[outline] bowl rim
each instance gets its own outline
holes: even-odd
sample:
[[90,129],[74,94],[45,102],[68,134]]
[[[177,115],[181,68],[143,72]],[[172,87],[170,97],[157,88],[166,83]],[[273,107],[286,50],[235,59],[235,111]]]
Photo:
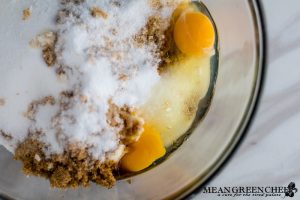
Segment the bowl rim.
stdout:
[[[199,177],[195,182],[169,197],[167,198],[174,199],[191,199],[201,192],[205,186],[215,178],[225,167],[233,157],[244,140],[256,116],[258,108],[259,108],[264,87],[266,76],[267,71],[266,67],[268,59],[267,48],[267,36],[266,23],[263,6],[260,0],[247,0],[251,8],[252,15],[254,22],[256,33],[256,37],[260,40],[257,44],[258,54],[256,79],[256,83],[253,88],[251,100],[244,115],[244,117],[239,127],[236,132],[236,136],[233,141],[229,144],[227,148],[217,161],[213,165],[206,176],[201,180],[205,179],[204,181],[200,181]],[[0,192],[0,199],[9,200],[13,199]]]
[[[178,192],[173,195],[170,199],[191,199],[201,192],[204,188],[207,185],[222,171],[233,157],[241,145],[250,129],[253,122],[256,116],[258,108],[259,108],[261,101],[262,94],[264,90],[264,86],[267,72],[266,71],[266,67],[268,59],[267,48],[267,40],[266,19],[264,13],[264,8],[260,0],[248,0],[249,5],[251,9],[252,15],[254,22],[256,34],[256,38],[258,39],[257,48],[257,63],[256,82],[253,87],[252,93],[251,100],[246,110],[242,121],[236,132],[235,137],[230,143],[224,152],[217,161],[213,164],[211,168],[205,177],[200,178],[190,185]],[[204,181],[200,181],[204,179]]]

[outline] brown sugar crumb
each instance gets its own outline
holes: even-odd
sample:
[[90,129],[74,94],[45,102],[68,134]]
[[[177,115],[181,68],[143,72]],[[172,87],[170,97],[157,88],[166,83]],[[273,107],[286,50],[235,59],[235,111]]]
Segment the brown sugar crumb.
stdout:
[[23,162],[23,172],[28,175],[40,176],[49,179],[50,183],[52,187],[65,189],[70,187],[75,188],[81,186],[85,187],[89,186],[90,182],[94,182],[107,188],[110,188],[116,184],[116,180],[112,172],[116,169],[117,165],[114,161],[107,161],[103,163],[98,160],[95,160],[90,157],[85,149],[80,149],[77,145],[68,147],[63,154],[57,155],[51,155],[48,159],[43,152],[44,145],[40,142],[34,139],[27,139],[18,146],[15,152],[14,159]]
[[135,41],[139,44],[145,44],[154,43],[158,45],[158,46],[162,46],[164,42],[165,37],[164,36],[164,30],[162,30],[161,25],[162,19],[158,16],[153,16],[149,18],[145,27],[140,31],[138,35],[135,36]]
[[38,108],[40,107],[38,106],[45,105],[54,105],[56,102],[54,98],[55,97],[49,96],[47,96],[39,100],[36,100],[30,103],[29,105],[26,113],[24,113],[24,116],[32,120],[34,120],[34,117],[36,113]]
[[113,127],[117,127],[121,126],[121,119],[119,117],[119,110],[120,110],[118,106],[112,103],[112,101],[110,101],[109,104],[109,109],[106,115],[107,119],[107,122]]
[[108,14],[101,9],[97,7],[92,7],[90,10],[91,15],[96,18],[102,18],[106,19],[108,18]]
[[31,9],[29,8],[27,8],[23,10],[23,13],[22,20],[26,21],[27,20],[28,20],[31,15]]
[[66,72],[65,71],[63,67],[64,66],[60,66],[58,67],[57,67],[55,71],[58,76],[58,77],[62,78],[65,77]]
[[80,95],[80,101],[83,103],[87,103],[88,101],[88,97],[84,95]]
[[122,81],[126,81],[129,77],[128,76],[124,74],[120,74],[118,78],[118,79]]
[[13,139],[13,138],[10,134],[6,133],[2,130],[0,130],[0,137],[1,135],[4,139],[9,141]]
[[66,20],[67,18],[71,16],[71,12],[69,10],[63,9],[64,10],[60,10],[57,15],[56,18],[56,22],[59,24],[63,24]]
[[[161,61],[158,69],[161,74],[164,71],[165,67],[176,61],[176,57],[178,53],[172,34],[173,30],[173,26],[171,25],[166,29],[163,28],[163,24],[166,22],[163,20],[158,16],[153,16],[148,19],[148,21],[146,25],[134,38],[138,45],[149,44],[153,43],[157,45],[158,47],[157,52],[153,52],[157,54]],[[160,1],[153,1],[154,6],[158,6],[160,8],[159,3],[160,5]]]
[[112,0],[111,2],[111,6],[112,5],[116,7],[120,7],[121,5],[120,1],[116,0]]
[[82,4],[85,0],[61,0],[61,4],[63,5],[72,3],[76,5],[78,5]]
[[186,117],[190,119],[191,118],[193,118],[193,116],[196,112],[198,108],[198,101],[199,103],[197,96],[194,96],[194,95],[189,98],[185,100],[183,109],[183,113]]
[[75,96],[74,91],[70,90],[71,91],[65,91],[61,92],[61,94],[60,95],[65,97],[68,98],[73,98]]
[[164,6],[163,5],[160,0],[150,0],[150,4],[151,6],[152,7],[156,9],[160,9]]
[[55,46],[56,41],[57,39],[57,35],[56,33],[51,31],[47,31],[37,35],[36,37],[29,42],[29,45],[33,48],[45,48],[49,46]]
[[139,118],[138,117],[133,115],[133,112],[129,109],[131,108],[124,106],[126,107],[121,108],[119,113],[120,117],[123,121],[124,122],[124,126],[121,132],[120,133],[123,144],[127,145],[137,141],[143,131],[143,121]]
[[49,67],[54,65],[56,61],[56,55],[53,47],[49,46],[48,46],[44,48],[42,52],[43,53],[43,57],[45,62]]
[[0,106],[4,106],[5,104],[6,103],[4,98],[0,98]]
[[109,102],[110,107],[107,113],[107,120],[109,124],[113,127],[120,127],[122,128],[120,132],[121,140],[123,144],[128,145],[132,143],[137,141],[143,131],[143,120],[140,118],[134,115],[134,113],[129,107],[125,106],[121,108],[120,108],[111,102]]
[[69,172],[66,168],[62,167],[57,167],[57,169],[53,171],[53,173],[50,177],[50,182],[53,187],[64,188],[66,188],[71,181],[72,181],[72,178]]
[[75,95],[74,91],[70,91],[72,90],[68,91],[64,91],[60,93],[60,101],[59,103],[62,110],[66,110],[70,109],[71,104],[70,103],[70,99],[74,98],[75,96]]
[[55,46],[57,39],[57,34],[51,31],[47,31],[49,32],[45,32],[38,35],[32,40],[30,41],[29,45],[33,48],[42,48],[42,55],[45,62],[48,66],[52,66],[55,64],[56,60]]

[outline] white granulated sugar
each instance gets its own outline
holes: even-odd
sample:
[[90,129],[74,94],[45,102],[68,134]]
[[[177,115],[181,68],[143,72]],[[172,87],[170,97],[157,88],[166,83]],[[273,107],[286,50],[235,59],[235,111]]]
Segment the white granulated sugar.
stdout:
[[[8,43],[0,47],[0,72],[1,76],[0,93],[0,98],[5,100],[5,105],[0,107],[0,130],[11,135],[13,139],[9,141],[0,136],[0,143],[13,152],[17,144],[25,139],[29,131],[33,133],[38,131],[42,133],[39,138],[47,147],[45,154],[62,153],[66,145],[70,143],[77,143],[83,148],[87,148],[93,157],[104,161],[108,156],[117,161],[124,150],[124,146],[120,144],[119,134],[120,128],[111,127],[107,121],[107,114],[110,100],[119,107],[126,106],[137,108],[145,103],[153,87],[160,79],[157,69],[160,60],[154,53],[157,47],[153,44],[136,45],[134,38],[145,25],[150,16],[159,14],[167,20],[175,7],[166,8],[161,14],[150,6],[149,0],[129,1],[115,0],[119,5],[115,5],[109,0],[88,0],[79,5],[69,4],[61,5],[55,0],[42,1],[14,2],[8,3],[0,14],[0,22],[4,28],[0,30],[0,36]],[[48,29],[57,33],[57,39],[55,49],[57,57],[57,64],[50,68],[43,62],[40,49],[32,48],[29,44],[31,40]],[[26,27],[17,16],[8,15],[17,7],[19,11],[25,6],[32,6],[36,13],[26,23],[30,28]],[[37,105],[33,118],[29,119],[25,114],[31,102],[40,100],[51,95],[55,100],[54,104],[45,104]],[[91,17],[90,9],[94,6],[101,9],[108,15],[107,19]],[[58,12],[63,9],[68,10],[69,14],[66,18],[61,19],[57,25],[53,20]],[[55,72],[60,67],[65,71],[65,79],[60,78]],[[73,91],[72,98],[61,95],[61,93],[66,91]],[[22,37],[16,34],[16,31],[22,33]],[[11,52],[15,52],[15,58]],[[31,5],[28,2],[35,2]]]

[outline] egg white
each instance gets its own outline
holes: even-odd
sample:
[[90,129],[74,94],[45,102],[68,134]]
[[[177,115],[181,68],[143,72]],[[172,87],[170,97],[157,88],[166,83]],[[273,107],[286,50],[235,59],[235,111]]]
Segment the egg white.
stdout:
[[163,74],[161,79],[154,88],[150,97],[147,102],[141,109],[141,114],[145,120],[145,122],[150,124],[156,128],[160,133],[165,146],[168,147],[189,129],[195,117],[197,110],[199,101],[205,96],[208,90],[210,81],[210,56],[198,58],[187,58],[169,67],[167,72]]

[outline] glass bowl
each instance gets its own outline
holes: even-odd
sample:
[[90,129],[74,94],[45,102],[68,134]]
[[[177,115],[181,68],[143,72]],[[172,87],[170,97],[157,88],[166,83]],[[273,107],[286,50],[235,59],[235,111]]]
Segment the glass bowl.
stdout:
[[71,189],[62,191],[50,188],[48,181],[35,177],[26,177],[20,172],[21,164],[13,160],[12,155],[0,146],[0,199],[26,199],[30,200],[51,199],[107,199],[111,200],[118,199],[173,199],[185,197],[198,189],[212,177],[237,146],[247,127],[255,109],[260,89],[264,59],[264,43],[262,22],[258,2],[254,0],[203,0],[202,2],[207,6],[216,24],[219,34],[220,50],[218,78],[215,87],[215,93],[209,110],[203,120],[194,128],[192,133],[184,143],[162,163],[155,167],[136,176],[118,181],[117,185],[112,189],[108,190],[92,184],[90,188]]

